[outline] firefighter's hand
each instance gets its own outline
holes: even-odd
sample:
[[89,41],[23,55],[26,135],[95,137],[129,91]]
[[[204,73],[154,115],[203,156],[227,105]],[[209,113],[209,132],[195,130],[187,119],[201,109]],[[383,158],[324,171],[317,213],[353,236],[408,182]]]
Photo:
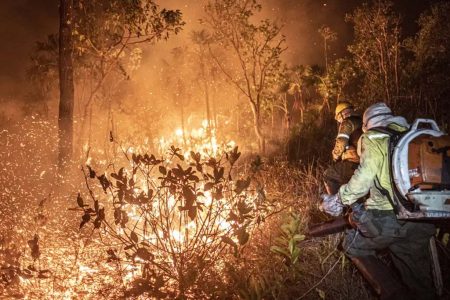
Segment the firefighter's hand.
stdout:
[[321,205],[320,209],[326,213],[332,216],[338,216],[342,214],[344,205],[342,203],[339,197],[339,193],[335,193],[337,194],[331,195],[325,194],[321,195],[323,201]]

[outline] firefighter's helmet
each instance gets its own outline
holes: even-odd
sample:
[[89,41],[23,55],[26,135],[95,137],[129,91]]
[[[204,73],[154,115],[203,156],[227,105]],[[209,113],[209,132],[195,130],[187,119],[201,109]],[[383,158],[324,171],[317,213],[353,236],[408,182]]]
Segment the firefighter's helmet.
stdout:
[[352,104],[346,101],[344,101],[338,103],[335,110],[335,119],[337,120],[344,119],[349,116],[353,113],[354,108]]

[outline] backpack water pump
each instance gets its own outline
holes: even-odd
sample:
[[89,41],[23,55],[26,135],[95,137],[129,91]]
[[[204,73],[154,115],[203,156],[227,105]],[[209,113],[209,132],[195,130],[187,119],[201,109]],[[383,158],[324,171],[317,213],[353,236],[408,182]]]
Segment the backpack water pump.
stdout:
[[391,170],[391,175],[394,194],[392,201],[399,219],[450,219],[450,137],[441,131],[434,120],[424,119],[416,119],[408,132],[391,136],[390,150]]

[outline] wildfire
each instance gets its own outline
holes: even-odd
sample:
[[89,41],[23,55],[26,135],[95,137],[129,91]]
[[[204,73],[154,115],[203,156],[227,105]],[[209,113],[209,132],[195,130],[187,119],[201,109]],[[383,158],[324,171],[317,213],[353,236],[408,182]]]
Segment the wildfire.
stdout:
[[[195,266],[202,261],[217,261],[225,249],[235,251],[241,241],[235,233],[247,229],[247,217],[238,216],[236,203],[244,198],[250,208],[258,197],[254,191],[245,191],[237,197],[236,184],[224,170],[230,167],[228,160],[229,152],[236,150],[234,141],[220,142],[215,129],[209,127],[209,122],[205,119],[199,127],[184,131],[180,128],[173,130],[171,136],[157,138],[158,156],[152,158],[159,163],[147,165],[136,162],[135,157],[147,152],[150,144],[134,145],[125,145],[118,142],[116,152],[123,154],[121,160],[118,156],[109,161],[93,159],[106,153],[92,149],[85,145],[84,149],[89,155],[85,156],[89,165],[94,163],[101,168],[101,173],[88,174],[87,180],[92,182],[92,192],[98,196],[96,206],[89,204],[93,199],[85,199],[79,205],[78,211],[89,211],[90,217],[83,229],[89,226],[89,241],[74,242],[75,253],[68,247],[42,247],[41,252],[51,258],[40,263],[42,268],[61,271],[61,265],[68,274],[64,284],[56,288],[50,285],[45,293],[60,298],[68,299],[86,296],[95,290],[99,290],[102,284],[115,286],[117,294],[133,287],[135,283],[149,275],[149,265],[161,266],[157,274],[164,277],[164,291],[176,290],[179,282],[187,271],[188,265],[197,268],[201,272],[202,265]],[[109,224],[96,227],[100,236],[92,234],[92,224],[100,209],[104,209],[106,217],[110,219]],[[170,189],[171,180],[164,182],[168,171],[161,172],[161,168],[171,170],[173,178],[180,176],[175,183],[176,191]],[[186,203],[186,192],[182,187],[188,187],[195,199],[190,207]],[[20,286],[30,286],[35,284],[34,280],[20,277]],[[126,195],[118,196],[118,181],[126,187]],[[108,188],[97,183],[100,178],[108,181]],[[177,149],[177,155],[167,155],[167,149]],[[119,177],[115,164],[119,164],[124,166]],[[202,161],[203,169],[195,168],[196,164],[200,164],[200,156]],[[216,166],[205,163],[211,160],[216,161]],[[175,169],[179,167],[182,175],[176,175]],[[221,264],[217,264],[216,268],[221,268]],[[233,245],[227,248],[225,244]],[[102,278],[100,284],[97,278]]]
[[175,129],[172,136],[168,137],[162,137],[157,140],[159,152],[163,153],[172,145],[178,146],[183,148],[185,158],[188,158],[191,151],[197,152],[206,157],[215,157],[226,151],[233,149],[236,145],[235,141],[219,142],[217,136],[217,132],[215,128],[210,126],[211,122],[205,119],[201,122],[201,126],[190,130],[179,128]]

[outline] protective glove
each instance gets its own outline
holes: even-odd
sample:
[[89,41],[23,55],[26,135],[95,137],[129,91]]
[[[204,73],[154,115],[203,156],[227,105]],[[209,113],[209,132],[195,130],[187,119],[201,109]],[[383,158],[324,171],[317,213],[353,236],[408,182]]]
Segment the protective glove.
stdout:
[[344,206],[341,201],[339,197],[339,193],[337,193],[333,195],[324,194],[320,196],[323,200],[323,201],[321,205],[321,210],[328,214],[332,216],[338,216],[342,214]]

